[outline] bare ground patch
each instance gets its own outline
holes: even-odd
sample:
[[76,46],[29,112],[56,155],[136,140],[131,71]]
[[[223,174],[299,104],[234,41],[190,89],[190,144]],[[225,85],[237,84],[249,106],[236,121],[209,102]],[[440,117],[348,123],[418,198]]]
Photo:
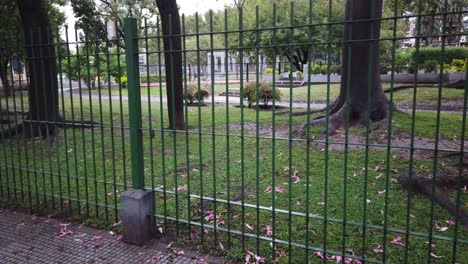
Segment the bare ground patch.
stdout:
[[[428,159],[433,157],[436,146],[436,140],[434,139],[418,136],[412,138],[410,134],[394,129],[390,137],[390,143],[391,151],[396,152],[405,157],[409,157],[411,150],[410,148],[412,143],[414,149],[413,156],[416,159]],[[346,138],[344,129],[340,129],[334,134],[328,136],[328,149],[331,150],[343,151],[347,145],[349,150],[357,150],[366,148],[366,135],[355,134],[350,132]],[[369,135],[369,150],[375,150],[386,151],[388,142],[388,133],[382,129],[372,131]],[[439,137],[438,146],[439,153],[443,153],[449,151],[459,151],[461,142],[458,140],[450,140]],[[280,125],[275,127],[275,138],[289,138],[289,125]],[[271,137],[273,134],[272,126],[266,125],[260,125],[258,128],[259,135]],[[312,145],[320,149],[325,148],[327,139],[324,135],[317,138],[313,138]],[[243,128],[246,133],[253,134],[257,134],[257,124],[253,122],[245,122]],[[236,131],[240,131],[242,127],[240,123],[230,124],[230,129]],[[296,129],[301,127],[300,126],[293,126],[293,138],[298,136],[294,134]],[[468,149],[468,141],[464,141],[464,149]]]

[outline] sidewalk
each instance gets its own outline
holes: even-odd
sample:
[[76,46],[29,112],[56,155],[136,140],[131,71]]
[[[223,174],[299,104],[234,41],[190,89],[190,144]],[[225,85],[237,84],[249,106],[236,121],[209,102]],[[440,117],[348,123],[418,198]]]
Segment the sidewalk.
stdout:
[[119,240],[117,235],[113,235],[108,232],[78,225],[69,225],[54,219],[33,216],[0,209],[0,263],[4,264],[15,263],[104,263],[128,264],[135,263],[175,263],[179,264],[192,263],[223,263],[215,259],[206,260],[193,253],[185,251],[168,249],[166,244],[153,241],[141,247],[125,244]]

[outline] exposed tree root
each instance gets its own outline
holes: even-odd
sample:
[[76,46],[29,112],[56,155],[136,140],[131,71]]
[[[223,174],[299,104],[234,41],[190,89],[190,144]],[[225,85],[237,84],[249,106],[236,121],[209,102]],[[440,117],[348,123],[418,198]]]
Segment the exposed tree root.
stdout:
[[[328,128],[323,131],[322,134],[323,135],[327,133],[329,135],[333,135],[336,131],[336,130],[345,125],[345,108],[341,108],[339,111],[329,116],[328,121]],[[327,124],[327,120],[326,116],[322,116],[324,117],[319,117],[309,123],[304,125],[300,128],[298,130],[298,136],[302,138],[304,138],[306,134],[308,125],[309,126],[325,125]]]
[[[440,84],[418,84],[414,85],[413,84],[409,85],[404,85],[393,87],[392,89],[388,89],[384,90],[384,93],[396,92],[397,91],[408,89],[416,87],[418,88],[427,87],[431,87],[438,88]],[[461,79],[452,82],[444,83],[443,82],[442,87],[445,89],[464,89],[464,83],[465,81]]]
[[[431,174],[425,177],[414,174],[414,172],[410,180],[409,172],[404,173],[400,174],[398,181],[405,188],[409,188],[411,184],[411,189],[417,193],[423,194],[431,199],[447,210],[451,215],[457,218],[464,226],[468,228],[468,216],[466,212],[464,212],[462,208],[458,208],[458,215],[457,212],[457,207],[439,187],[453,187],[458,185],[458,178],[453,176],[447,175],[440,172],[435,179],[436,183],[436,186],[433,193],[432,184],[432,179]],[[461,183],[465,185],[468,183],[468,175],[464,175],[461,180]]]

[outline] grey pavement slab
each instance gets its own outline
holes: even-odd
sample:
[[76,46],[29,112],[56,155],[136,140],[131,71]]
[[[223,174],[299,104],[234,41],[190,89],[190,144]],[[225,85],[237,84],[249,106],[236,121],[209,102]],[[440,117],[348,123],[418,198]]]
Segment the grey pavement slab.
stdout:
[[154,240],[140,247],[126,244],[118,240],[118,236],[107,231],[95,229],[79,225],[64,223],[59,220],[13,212],[9,210],[0,209],[0,263],[4,264],[15,263],[93,263],[181,263],[224,263],[220,258],[199,257],[196,253],[184,251],[184,254],[176,255],[183,249],[166,249],[167,245]]

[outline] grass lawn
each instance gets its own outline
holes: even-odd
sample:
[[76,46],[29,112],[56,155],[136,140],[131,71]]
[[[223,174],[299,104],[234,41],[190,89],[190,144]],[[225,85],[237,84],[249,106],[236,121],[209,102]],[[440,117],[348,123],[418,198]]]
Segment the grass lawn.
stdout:
[[[321,261],[313,252],[326,248],[330,254],[352,253],[372,261],[382,261],[383,256],[388,263],[444,263],[451,262],[454,247],[458,252],[453,262],[463,263],[468,257],[468,230],[462,226],[450,226],[445,222],[454,218],[424,196],[410,194],[392,179],[411,166],[417,174],[429,173],[434,169],[433,158],[423,158],[424,154],[432,155],[433,150],[423,150],[410,161],[409,156],[396,147],[387,152],[386,143],[371,148],[352,146],[345,148],[341,140],[347,138],[344,130],[330,138],[330,147],[327,151],[318,140],[323,127],[310,128],[311,145],[289,133],[305,122],[307,117],[274,116],[270,111],[258,111],[217,104],[212,107],[186,107],[188,131],[168,131],[165,104],[142,102],[144,169],[147,189],[155,191],[156,214],[160,231],[178,234],[177,244],[214,254],[222,254],[235,261],[243,261],[248,250],[268,259],[274,254],[280,263],[304,263]],[[129,130],[127,102],[84,99],[81,103],[77,94],[64,100],[63,116],[67,119],[94,119],[102,125],[95,129],[64,129],[55,141],[10,139],[0,144],[0,202],[5,206],[17,206],[37,212],[61,211],[66,215],[92,225],[114,229],[113,224],[119,220],[119,195],[131,185]],[[414,133],[415,138],[435,139],[436,113],[416,113],[413,130],[410,115],[395,113],[392,125],[395,136]],[[447,141],[459,140],[462,131],[461,114],[441,113],[439,137]],[[440,158],[436,169],[458,172],[457,166]],[[349,129],[349,136],[366,138],[367,132],[363,127]],[[460,205],[466,210],[468,206],[467,191],[459,193]],[[373,140],[388,132],[382,129],[371,134],[368,140]],[[430,256],[429,233],[434,246],[433,253],[444,258],[438,259]],[[404,247],[390,242],[399,235]],[[384,254],[373,251],[379,246],[386,249]],[[450,197],[455,200],[457,192],[447,190]],[[238,232],[245,232],[248,236],[240,236]],[[448,229],[437,228],[435,223]],[[324,94],[317,92],[317,99]],[[455,235],[459,242],[452,242]],[[342,149],[331,147],[338,144]],[[307,251],[303,247],[314,248]]]
[[[393,100],[397,106],[411,109],[413,104],[413,100],[416,95],[416,107],[422,109],[437,109],[439,96],[439,89],[431,87],[422,87],[416,89],[416,94],[414,94],[414,89],[408,89],[399,91],[393,93]],[[326,102],[327,98],[332,101],[339,95],[339,84],[312,84],[310,87],[310,100],[313,102]],[[440,94],[441,104],[441,109],[453,110],[456,109],[463,109],[464,91],[461,89],[442,89]],[[282,94],[281,100],[289,101],[291,97],[294,101],[306,102],[309,95],[309,86],[303,86],[291,89],[289,88],[278,88]],[[219,95],[229,89],[240,89],[240,83],[232,83],[230,84],[202,84],[201,86],[210,91],[210,94]],[[153,86],[150,87],[143,85],[141,91],[141,96],[166,96],[166,91],[165,87]],[[119,96],[120,92],[117,88],[113,88],[110,93],[115,96]],[[105,88],[100,91],[102,95],[109,95],[109,89]],[[128,89],[122,89],[121,96],[128,96]],[[391,85],[385,82],[382,87],[387,90]],[[99,94],[99,90],[93,90],[92,94]],[[390,94],[386,94],[388,95],[390,99]]]

